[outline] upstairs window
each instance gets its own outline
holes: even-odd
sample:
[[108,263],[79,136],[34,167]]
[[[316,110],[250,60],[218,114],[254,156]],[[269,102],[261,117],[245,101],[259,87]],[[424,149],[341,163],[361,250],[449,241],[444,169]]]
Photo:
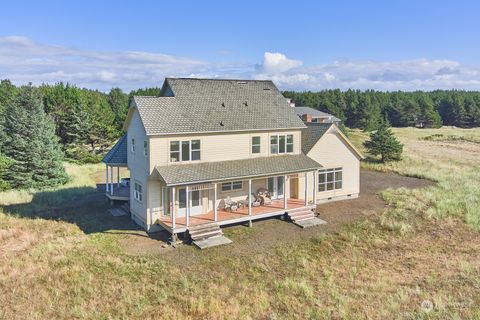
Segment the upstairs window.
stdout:
[[333,169],[324,169],[318,171],[318,192],[331,191],[331,190],[342,189],[343,185],[343,168],[335,168]]
[[293,151],[293,135],[289,134],[291,135],[277,135],[271,136],[270,140],[271,150],[271,154],[277,154],[292,153]]
[[252,136],[251,149],[252,154],[256,154],[260,153],[260,136],[254,136],[253,138]]
[[134,153],[135,153],[135,140],[133,137],[131,140],[131,152]]
[[189,140],[185,141],[170,141],[170,162],[196,161],[200,160],[200,140]]
[[146,141],[144,141],[144,156],[147,157],[148,155],[148,142]]

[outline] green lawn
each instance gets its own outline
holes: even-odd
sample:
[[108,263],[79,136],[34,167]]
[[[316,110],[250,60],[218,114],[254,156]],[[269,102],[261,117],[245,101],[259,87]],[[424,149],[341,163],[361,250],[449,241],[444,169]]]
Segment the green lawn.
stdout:
[[[405,158],[401,162],[386,165],[363,162],[363,167],[436,180],[437,185],[423,189],[388,190],[382,193],[388,204],[384,213],[352,224],[330,233],[319,232],[310,239],[284,242],[269,250],[230,251],[227,246],[201,251],[189,246],[168,250],[161,254],[127,254],[122,244],[122,235],[135,227],[126,218],[111,222],[104,218],[107,205],[93,188],[103,173],[101,166],[67,167],[73,180],[64,188],[36,193],[18,192],[0,193],[0,205],[4,206],[0,221],[0,318],[10,319],[81,318],[93,319],[134,318],[222,319],[227,318],[254,319],[325,319],[336,318],[411,319],[480,318],[480,217],[480,129],[422,129],[394,129],[405,146]],[[355,130],[349,135],[359,147],[366,134]],[[234,236],[248,237],[256,228],[243,234]]]

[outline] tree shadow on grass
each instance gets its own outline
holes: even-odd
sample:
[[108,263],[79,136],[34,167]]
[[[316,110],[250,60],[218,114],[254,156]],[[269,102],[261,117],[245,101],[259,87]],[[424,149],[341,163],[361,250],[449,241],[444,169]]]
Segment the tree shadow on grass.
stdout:
[[106,232],[131,233],[140,236],[146,236],[140,232],[142,229],[133,222],[128,215],[119,217],[112,216],[107,210],[111,207],[107,202],[103,193],[92,187],[78,187],[47,191],[40,191],[34,194],[32,200],[27,203],[14,204],[2,206],[4,213],[15,215],[20,217],[33,219],[38,218],[50,220],[63,221],[75,224],[86,234],[102,232]]

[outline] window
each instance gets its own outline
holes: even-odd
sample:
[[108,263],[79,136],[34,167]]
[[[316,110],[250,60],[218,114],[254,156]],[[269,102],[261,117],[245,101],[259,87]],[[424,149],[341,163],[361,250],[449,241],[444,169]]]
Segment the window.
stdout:
[[343,179],[343,168],[336,168],[334,169],[324,169],[318,171],[318,192],[329,191],[339,189],[341,189],[343,185],[342,183]]
[[256,154],[260,153],[260,136],[254,136],[253,138],[252,136],[252,141],[251,146],[252,150],[252,154]]
[[136,182],[135,183],[134,197],[136,201],[142,202],[143,197],[142,194],[142,185]]
[[144,144],[144,156],[148,156],[148,143],[145,139]]
[[243,188],[243,186],[242,181],[233,181],[235,182],[222,183],[222,191],[228,191],[239,190]]
[[200,140],[193,140],[189,141],[170,141],[170,162],[189,161],[195,161],[200,160]]
[[131,140],[131,152],[134,153],[135,151],[135,140],[133,137]]
[[176,162],[180,161],[180,142],[178,141],[171,141],[170,144],[170,161],[172,162]]
[[271,136],[270,141],[271,149],[271,153],[274,154],[292,153],[293,151],[293,135],[273,135],[275,136]]

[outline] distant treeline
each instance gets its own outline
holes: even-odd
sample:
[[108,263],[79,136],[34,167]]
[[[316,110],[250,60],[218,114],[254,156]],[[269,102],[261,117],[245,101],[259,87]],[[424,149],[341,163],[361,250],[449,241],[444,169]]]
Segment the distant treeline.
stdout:
[[439,127],[443,125],[463,127],[480,127],[480,92],[449,90],[438,90],[430,92],[383,92],[371,90],[364,91],[354,90],[343,91],[337,90],[324,90],[317,92],[301,92],[287,91],[283,92],[285,97],[292,98],[297,106],[309,106],[333,114],[343,120],[345,125],[352,128],[360,128],[368,131],[376,129],[381,119],[386,117],[392,126],[399,127],[413,126],[418,127]]
[[[62,83],[54,85],[43,85],[32,88],[41,99],[46,114],[52,118],[55,126],[55,132],[59,139],[60,144],[67,160],[83,163],[99,161],[108,147],[121,135],[123,123],[126,117],[130,98],[134,95],[159,95],[160,88],[140,89],[126,93],[118,88],[111,89],[109,93],[103,93],[99,91],[78,88],[78,87]],[[8,80],[1,80],[0,85],[0,155],[1,153],[2,139],[5,139],[5,129],[6,115],[9,108],[14,105],[18,95],[22,92],[22,87],[15,86]]]

